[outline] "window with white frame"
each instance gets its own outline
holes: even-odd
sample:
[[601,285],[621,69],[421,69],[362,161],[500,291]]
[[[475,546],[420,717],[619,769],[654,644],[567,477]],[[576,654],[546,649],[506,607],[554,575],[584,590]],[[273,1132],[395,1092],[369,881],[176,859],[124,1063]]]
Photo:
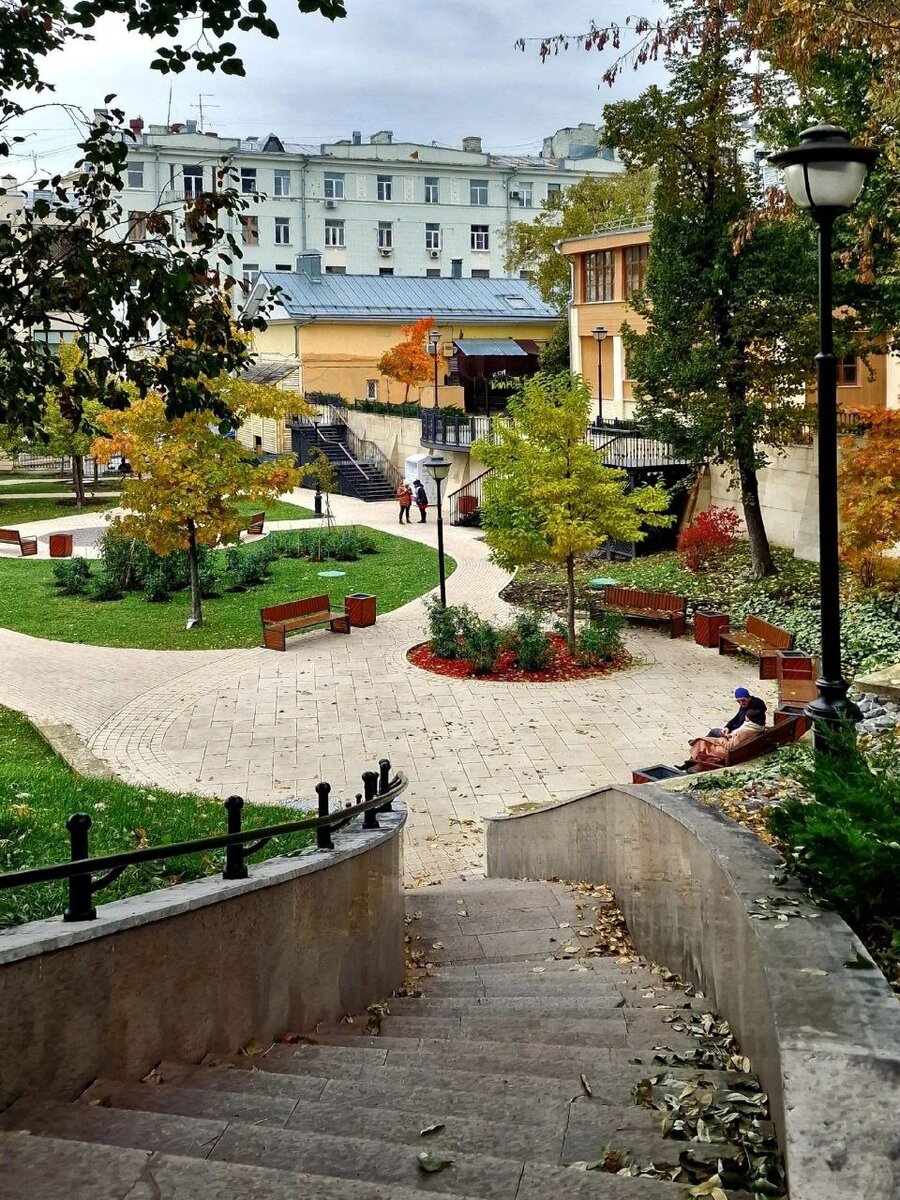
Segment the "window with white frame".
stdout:
[[552,197],[561,194],[561,184],[557,183],[551,182],[547,184],[547,196],[548,200]]
[[439,251],[441,248],[441,226],[437,223],[426,223],[425,228],[425,249],[429,251]]
[[345,224],[344,220],[334,219],[325,220],[325,247],[345,247]]
[[251,194],[255,192],[257,188],[257,173],[256,168],[246,167],[240,168],[240,189],[243,194]]
[[489,251],[490,247],[489,236],[489,225],[472,225],[470,228],[470,246],[473,251]]
[[377,197],[378,201],[392,201],[392,176],[388,175],[377,175]]
[[259,230],[258,217],[245,215],[240,217],[241,235],[241,240],[244,245],[259,245]]
[[393,230],[392,223],[388,222],[379,222],[377,232],[377,241],[378,249],[388,251],[393,249]]
[[434,204],[439,203],[439,181],[438,177],[425,177],[424,185],[425,187],[425,196],[424,194],[425,203]]
[[275,244],[280,245],[285,245],[290,244],[291,239],[290,234],[290,218],[284,217],[276,217],[274,221],[275,231]]
[[142,189],[144,186],[144,162],[133,162],[129,161],[127,167],[127,184],[129,188]]
[[525,208],[533,208],[533,194],[534,186],[532,182],[521,182],[516,186],[519,193],[519,206]]
[[472,179],[470,182],[470,204],[474,206],[486,206],[488,203],[488,180]]
[[378,379],[368,379],[366,382],[366,401],[378,401]]
[[340,200],[344,199],[345,191],[345,177],[343,173],[326,172],[324,176],[324,198],[329,199]]
[[259,264],[247,263],[242,263],[242,275],[244,283],[250,286],[254,285],[259,277],[260,269]]
[[289,197],[291,194],[291,174],[289,170],[283,169],[276,169],[274,172],[274,196],[279,197]]
[[203,189],[203,170],[201,165],[184,165],[182,169],[183,179],[183,187],[184,195],[186,199],[194,198],[200,195]]

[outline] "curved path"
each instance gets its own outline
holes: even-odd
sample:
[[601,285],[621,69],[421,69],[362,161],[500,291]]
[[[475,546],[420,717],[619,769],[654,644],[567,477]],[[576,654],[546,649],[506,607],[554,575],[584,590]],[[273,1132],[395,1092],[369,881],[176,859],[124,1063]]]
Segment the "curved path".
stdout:
[[[341,637],[319,630],[293,640],[285,654],[258,649],[186,652],[120,650],[46,641],[0,629],[0,702],[38,719],[66,722],[114,772],[135,783],[266,801],[312,796],[313,783],[326,778],[343,798],[361,789],[360,774],[384,754],[410,775],[407,871],[412,880],[438,879],[478,864],[481,852],[480,817],[512,805],[568,797],[605,783],[629,781],[632,767],[684,758],[687,739],[730,714],[732,688],[743,682],[773,701],[772,685],[753,682],[746,665],[659,632],[630,633],[627,640],[637,664],[606,678],[554,684],[511,684],[450,679],[411,667],[405,651],[425,636],[424,602],[421,598],[379,618],[376,626]],[[473,604],[481,614],[501,618],[509,611],[497,594],[510,577],[490,562],[478,531],[445,526],[446,548],[459,565],[448,581],[448,602]],[[435,524],[398,527],[393,503],[369,504],[338,496],[333,503],[336,518],[436,543]],[[309,504],[309,493],[293,496]]]

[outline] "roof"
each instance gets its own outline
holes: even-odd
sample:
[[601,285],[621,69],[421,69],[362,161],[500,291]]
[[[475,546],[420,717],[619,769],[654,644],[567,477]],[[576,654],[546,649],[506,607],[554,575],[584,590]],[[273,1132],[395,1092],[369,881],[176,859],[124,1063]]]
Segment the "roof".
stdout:
[[280,382],[289,375],[300,368],[300,360],[292,357],[283,357],[261,356],[253,362],[246,365],[242,370],[239,377],[245,381],[260,384],[275,384]]
[[429,316],[441,321],[468,322],[508,320],[523,323],[556,321],[557,314],[554,308],[544,303],[537,291],[524,280],[503,278],[483,279],[323,274],[314,280],[304,274],[285,272],[262,272],[251,300],[251,310],[272,287],[280,289],[272,319],[279,320],[279,308],[287,318],[304,320],[383,321],[414,320]]
[[523,357],[527,356],[526,352],[514,339],[459,339],[454,342],[455,347],[466,356],[490,356]]

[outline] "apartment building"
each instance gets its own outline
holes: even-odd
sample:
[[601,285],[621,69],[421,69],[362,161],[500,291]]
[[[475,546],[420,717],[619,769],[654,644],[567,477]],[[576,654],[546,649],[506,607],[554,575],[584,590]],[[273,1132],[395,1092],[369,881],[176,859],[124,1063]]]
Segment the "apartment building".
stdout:
[[539,156],[497,155],[484,150],[480,137],[466,137],[458,149],[423,143],[395,142],[391,131],[374,132],[366,143],[358,131],[347,140],[313,146],[286,142],[273,133],[263,139],[226,137],[198,129],[196,121],[146,127],[139,117],[130,123],[137,142],[129,149],[123,204],[129,215],[131,238],[144,239],[146,214],[159,208],[172,209],[194,195],[217,188],[218,174],[226,165],[230,183],[246,195],[250,206],[227,228],[242,245],[243,260],[234,267],[252,284],[260,272],[292,270],[297,255],[309,249],[322,250],[325,274],[492,278],[504,276],[506,230],[512,222],[532,220],[547,197],[586,176],[606,176],[623,170],[612,151],[602,145],[602,131],[588,124],[561,130],[545,139]]

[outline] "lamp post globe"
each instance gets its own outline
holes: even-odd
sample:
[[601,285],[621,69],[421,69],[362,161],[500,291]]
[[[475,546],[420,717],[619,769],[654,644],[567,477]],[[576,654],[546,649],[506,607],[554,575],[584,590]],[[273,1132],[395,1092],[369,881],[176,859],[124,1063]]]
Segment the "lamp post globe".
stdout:
[[437,492],[437,532],[440,604],[442,608],[446,608],[446,578],[443,533],[442,502],[441,487],[448,477],[451,467],[451,462],[440,455],[432,454],[423,460],[422,464],[435,481]]
[[603,403],[602,394],[602,344],[608,334],[607,329],[600,324],[592,330],[592,335],[597,343],[597,360],[598,364],[597,373],[598,399],[598,411],[597,420],[598,428],[602,423],[602,407]]
[[783,169],[785,186],[794,203],[812,217],[818,225],[819,315],[820,344],[816,360],[818,429],[818,486],[821,630],[821,676],[817,681],[818,697],[806,709],[814,724],[816,750],[828,752],[832,747],[832,733],[843,723],[860,719],[859,709],[848,698],[848,685],[842,676],[841,644],[838,515],[837,442],[837,366],[833,336],[833,228],[835,220],[854,206],[879,151],[852,144],[845,129],[826,124],[814,126],[801,133],[800,146],[770,155],[769,162]]

